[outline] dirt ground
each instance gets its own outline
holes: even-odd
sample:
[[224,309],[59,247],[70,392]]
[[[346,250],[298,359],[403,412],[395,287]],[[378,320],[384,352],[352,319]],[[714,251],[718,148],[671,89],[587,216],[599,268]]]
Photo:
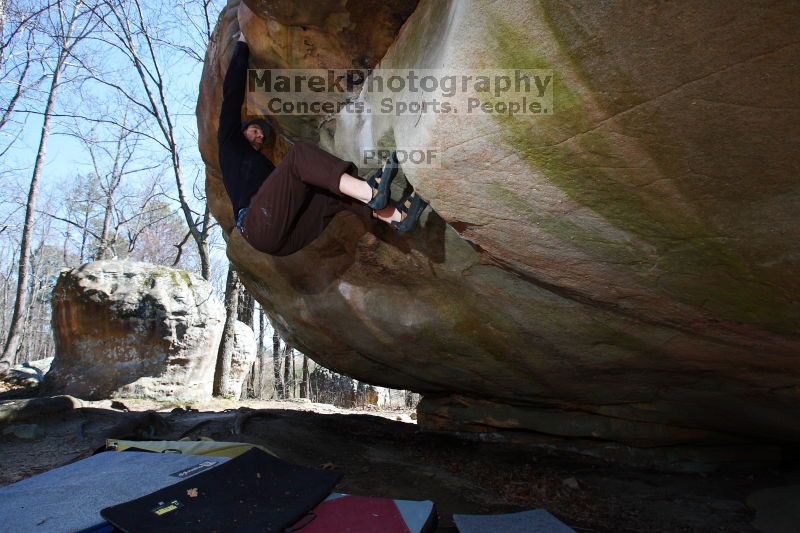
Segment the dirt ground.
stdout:
[[[747,495],[762,488],[786,485],[789,477],[796,476],[791,466],[754,470],[726,470],[703,474],[669,474],[615,465],[582,456],[497,443],[467,441],[447,435],[420,432],[409,411],[351,411],[320,404],[297,402],[244,402],[216,401],[190,406],[125,400],[120,403],[92,402],[91,407],[61,412],[15,423],[17,435],[6,428],[0,437],[0,485],[4,485],[90,455],[108,437],[128,437],[119,431],[143,438],[173,439],[205,436],[220,440],[260,443],[288,461],[308,466],[333,465],[345,475],[336,491],[401,499],[430,499],[437,504],[440,532],[454,531],[452,513],[503,513],[543,507],[578,532],[752,532],[754,513],[744,504]],[[137,412],[154,409],[159,414],[133,429],[118,425],[130,412]]]

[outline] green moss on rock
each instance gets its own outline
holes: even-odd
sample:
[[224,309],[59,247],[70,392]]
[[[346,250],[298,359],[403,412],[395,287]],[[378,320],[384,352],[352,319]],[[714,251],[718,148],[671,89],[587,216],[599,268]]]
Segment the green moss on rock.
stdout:
[[[490,188],[490,195],[529,220],[536,221],[547,231],[599,260],[632,265],[640,282],[655,292],[665,293],[679,302],[710,311],[726,320],[756,324],[783,333],[795,331],[799,313],[775,288],[763,282],[763,276],[744,260],[698,213],[703,213],[677,186],[670,175],[660,175],[661,179],[669,180],[671,193],[647,186],[645,178],[654,174],[651,168],[642,167],[618,148],[620,141],[591,117],[590,110],[596,103],[587,101],[581,94],[592,94],[588,87],[573,87],[560,66],[548,61],[528,34],[496,17],[488,26],[493,29],[486,36],[487,49],[493,51],[496,65],[505,68],[540,68],[554,70],[554,109],[552,115],[492,115],[503,128],[504,139],[533,171],[555,185],[572,201],[590,209],[608,223],[647,244],[647,248],[613,242],[567,221],[544,220],[536,214],[525,199],[501,187]],[[556,42],[561,46],[558,57],[569,57],[563,34]],[[641,155],[652,163],[645,149]]]

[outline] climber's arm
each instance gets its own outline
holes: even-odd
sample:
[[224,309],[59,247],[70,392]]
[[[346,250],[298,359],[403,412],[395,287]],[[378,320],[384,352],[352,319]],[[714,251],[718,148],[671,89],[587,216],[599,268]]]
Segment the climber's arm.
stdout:
[[223,84],[223,100],[220,113],[218,136],[219,145],[241,136],[241,109],[245,96],[245,87],[247,79],[247,71],[249,55],[249,47],[242,37],[236,44]]

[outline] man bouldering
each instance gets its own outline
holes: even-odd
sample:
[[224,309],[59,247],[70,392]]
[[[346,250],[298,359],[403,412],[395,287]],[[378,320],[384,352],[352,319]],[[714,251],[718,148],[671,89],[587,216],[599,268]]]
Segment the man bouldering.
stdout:
[[240,32],[224,81],[218,135],[219,159],[225,187],[232,203],[237,228],[250,245],[263,252],[278,256],[289,255],[301,249],[319,236],[337,212],[347,209],[366,219],[373,217],[389,224],[402,233],[410,231],[415,227],[427,203],[414,192],[407,195],[395,206],[389,204],[390,184],[398,169],[396,157],[390,156],[381,170],[366,181],[358,178],[358,168],[351,162],[342,160],[314,145],[306,143],[295,143],[276,167],[260,151],[271,130],[269,123],[261,119],[241,120],[241,108],[244,101],[249,52],[245,36]]

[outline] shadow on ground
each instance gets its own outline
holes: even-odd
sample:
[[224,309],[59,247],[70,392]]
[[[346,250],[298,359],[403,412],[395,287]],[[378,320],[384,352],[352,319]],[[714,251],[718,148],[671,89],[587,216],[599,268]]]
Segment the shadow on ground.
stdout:
[[7,484],[87,456],[103,444],[105,438],[175,439],[204,437],[261,444],[288,461],[312,467],[333,466],[345,475],[337,491],[402,499],[431,499],[439,508],[439,531],[454,531],[452,513],[497,513],[544,507],[578,532],[752,531],[753,512],[743,503],[749,494],[762,488],[787,484],[786,469],[725,470],[704,474],[670,474],[623,467],[584,457],[505,444],[468,441],[446,435],[422,433],[415,424],[367,414],[328,414],[299,409],[297,404],[269,402],[282,408],[225,410],[220,412],[178,408],[168,412],[126,412],[124,404],[114,403],[117,408],[83,407],[7,422],[0,438],[0,484]]

